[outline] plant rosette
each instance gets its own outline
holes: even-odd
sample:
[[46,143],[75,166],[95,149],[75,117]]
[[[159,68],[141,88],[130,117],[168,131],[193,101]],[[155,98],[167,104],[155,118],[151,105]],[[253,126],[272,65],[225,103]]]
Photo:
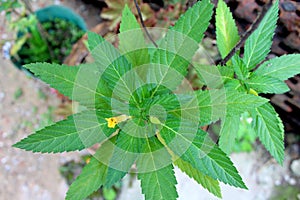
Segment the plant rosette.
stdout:
[[[110,43],[114,38],[105,39],[96,33],[88,32],[88,47],[95,62],[72,67],[51,63],[35,63],[24,66],[42,80],[85,108],[63,120],[37,131],[12,146],[29,151],[44,153],[58,153],[88,149],[94,145],[98,146],[90,161],[71,185],[66,196],[67,200],[82,200],[101,187],[109,188],[120,180],[135,166],[137,177],[141,183],[141,188],[146,200],[175,200],[179,197],[176,188],[177,182],[174,171],[175,166],[216,196],[221,198],[220,182],[239,188],[248,189],[228,155],[235,144],[240,117],[246,112],[252,117],[251,125],[258,138],[278,163],[283,165],[284,155],[284,131],[282,122],[272,105],[260,94],[273,93],[283,93],[289,90],[284,81],[300,72],[300,54],[295,54],[282,56],[265,61],[256,69],[257,65],[264,61],[270,49],[278,15],[278,0],[271,7],[257,28],[245,42],[244,56],[240,56],[238,51],[224,66],[202,65],[192,61],[212,17],[214,5],[208,0],[201,0],[186,11],[170,29],[149,28],[150,34],[160,34],[161,38],[155,38],[158,48],[148,40],[131,10],[126,4],[123,10],[120,28],[120,33],[116,36],[119,42],[118,49]],[[223,59],[240,39],[232,14],[224,1],[219,0],[216,12],[217,47]],[[217,121],[221,122],[220,136],[216,144],[207,132],[203,131],[200,127],[212,124]],[[189,66],[193,67],[206,90],[194,90],[187,77]]]
[[80,39],[87,29],[84,20],[70,9],[66,7],[54,5],[52,5],[38,10],[33,14],[23,18],[15,25],[18,31],[17,39],[10,51],[10,56],[12,61],[16,67],[27,72],[23,65],[36,62],[52,62],[62,64],[64,59],[68,56],[72,48],[72,45]]

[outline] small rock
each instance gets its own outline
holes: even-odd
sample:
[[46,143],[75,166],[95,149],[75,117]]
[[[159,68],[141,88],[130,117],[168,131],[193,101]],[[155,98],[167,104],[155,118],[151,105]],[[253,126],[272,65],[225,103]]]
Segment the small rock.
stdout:
[[289,182],[290,178],[290,176],[286,174],[287,175],[283,175],[285,176],[283,177],[286,182]]
[[298,160],[293,160],[291,164],[291,169],[292,173],[296,175],[296,176],[300,176],[300,159],[296,159]]
[[281,185],[281,181],[280,180],[276,180],[274,184],[277,186]]
[[11,170],[11,166],[9,165],[5,165],[4,168],[6,171],[10,171]]
[[0,102],[4,100],[3,99],[5,98],[5,93],[4,92],[0,92]]
[[8,159],[9,158],[5,157],[1,159],[1,163],[3,164],[7,164],[6,163]]
[[290,178],[289,183],[291,185],[296,185],[297,182],[294,178]]

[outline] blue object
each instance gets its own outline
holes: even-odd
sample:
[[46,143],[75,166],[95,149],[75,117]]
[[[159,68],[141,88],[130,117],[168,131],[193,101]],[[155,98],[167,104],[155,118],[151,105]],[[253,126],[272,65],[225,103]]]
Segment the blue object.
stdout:
[[84,31],[88,30],[87,29],[85,22],[80,16],[70,9],[66,7],[62,6],[54,5],[52,5],[38,10],[34,13],[36,14],[38,20],[41,22],[51,21],[57,18],[63,19],[71,22],[75,24]]

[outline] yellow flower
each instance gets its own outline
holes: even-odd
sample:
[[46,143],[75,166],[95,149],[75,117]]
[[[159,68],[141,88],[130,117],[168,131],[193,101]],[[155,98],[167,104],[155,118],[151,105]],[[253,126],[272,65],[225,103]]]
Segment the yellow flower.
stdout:
[[115,128],[116,125],[121,122],[125,121],[132,118],[131,117],[131,116],[124,115],[120,115],[120,116],[108,118],[105,118],[105,119],[108,123],[108,127],[111,128]]

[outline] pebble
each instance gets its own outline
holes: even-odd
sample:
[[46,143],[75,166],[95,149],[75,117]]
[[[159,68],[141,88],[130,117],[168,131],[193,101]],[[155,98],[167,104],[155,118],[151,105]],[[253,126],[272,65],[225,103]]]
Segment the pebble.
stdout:
[[61,4],[60,0],[55,0],[54,3],[56,5],[60,5]]
[[296,176],[300,176],[300,159],[296,159],[298,160],[293,160],[291,164],[291,169],[292,173],[296,175]]
[[7,164],[7,165],[4,166],[4,168],[6,171],[10,171],[11,170],[11,166]]
[[4,92],[0,92],[0,102],[2,102],[5,97],[5,93]]
[[281,185],[281,181],[280,180],[276,180],[274,184],[277,186]]
[[7,164],[5,163],[9,160],[7,159],[9,158],[5,157],[1,159],[1,163],[3,164]]
[[284,174],[284,180],[287,182],[289,182],[290,178],[290,176],[286,174],[285,176]]
[[1,38],[4,40],[8,38],[8,35],[4,33],[5,34],[2,34]]
[[289,183],[291,185],[296,185],[297,182],[294,178],[290,178]]
[[3,133],[2,137],[5,138],[3,139],[8,138],[6,137],[10,135],[6,132],[3,132]]

